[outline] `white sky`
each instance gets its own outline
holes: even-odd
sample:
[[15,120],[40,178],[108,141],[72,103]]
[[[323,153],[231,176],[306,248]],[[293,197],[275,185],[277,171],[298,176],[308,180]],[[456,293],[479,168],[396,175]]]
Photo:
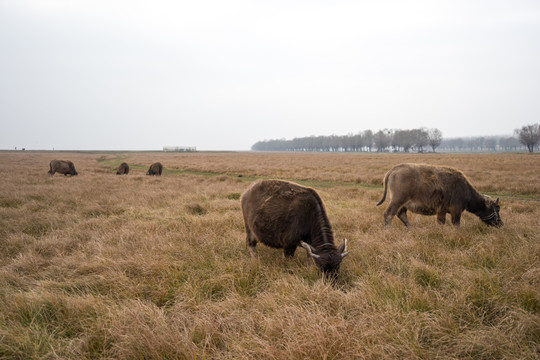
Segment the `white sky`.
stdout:
[[351,133],[383,129],[439,128],[445,137],[512,134],[515,128],[540,121],[540,1],[510,0],[327,1],[307,0],[240,1],[32,0],[0,0],[0,149],[117,150],[161,150],[164,145],[196,146],[200,150],[248,150],[257,140]]

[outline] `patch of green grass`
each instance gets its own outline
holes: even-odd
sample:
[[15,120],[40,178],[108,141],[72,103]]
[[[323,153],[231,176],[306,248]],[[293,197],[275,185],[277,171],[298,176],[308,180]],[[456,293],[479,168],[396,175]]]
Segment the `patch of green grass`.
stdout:
[[521,307],[526,310],[532,313],[536,314],[540,314],[540,300],[537,293],[531,290],[526,290],[528,291],[524,291],[519,294],[519,299]]
[[82,336],[81,349],[82,353],[87,355],[89,359],[100,359],[104,358],[103,354],[110,350],[113,345],[113,341],[108,330],[103,325],[99,325],[99,321],[97,326],[96,324]]
[[480,278],[475,279],[475,286],[469,290],[468,298],[472,306],[472,309],[482,324],[490,326],[494,324],[496,320],[502,316],[502,312],[503,310],[502,305],[499,299],[502,295],[499,282],[491,273],[483,272]]
[[36,241],[33,237],[23,236],[16,236],[10,237],[5,239],[0,242],[0,258],[5,259],[13,257],[21,253],[28,245]]
[[232,280],[231,278],[226,279],[223,277],[216,278],[209,278],[202,281],[200,287],[201,295],[206,299],[210,299],[214,301],[222,299],[226,297],[230,290],[230,284]]
[[187,205],[186,208],[187,212],[193,215],[203,215],[207,214],[207,210],[202,206],[199,204],[189,204],[191,205]]
[[42,237],[51,231],[52,231],[52,225],[48,223],[37,221],[33,221],[25,224],[22,230],[23,233],[31,236],[35,238],[40,238]]
[[468,249],[473,243],[473,239],[471,236],[467,236],[460,234],[454,234],[450,236],[446,236],[446,237],[442,243],[451,249]]
[[226,198],[232,200],[239,200],[241,196],[241,194],[239,193],[230,193],[226,195]]
[[18,208],[22,203],[23,202],[17,199],[2,198],[1,200],[0,198],[0,207],[9,208]]
[[498,264],[498,260],[496,256],[491,254],[475,254],[472,259],[471,258],[473,264],[474,264],[479,268],[490,269],[494,269],[497,265]]
[[103,206],[105,207],[94,208],[87,210],[82,213],[87,217],[92,218],[105,217],[116,216],[124,214],[127,210],[120,208],[114,208]]
[[264,276],[256,269],[242,268],[238,270],[233,278],[233,284],[235,292],[241,295],[245,296],[252,297],[259,293],[266,285],[266,281]]
[[437,273],[427,268],[420,267],[413,270],[413,275],[414,279],[417,284],[423,287],[431,287],[436,288],[440,286],[441,280]]

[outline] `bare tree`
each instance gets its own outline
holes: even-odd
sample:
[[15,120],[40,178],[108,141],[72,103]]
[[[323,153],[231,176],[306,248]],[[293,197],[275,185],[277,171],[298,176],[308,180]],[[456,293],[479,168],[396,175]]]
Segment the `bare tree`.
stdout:
[[520,129],[516,129],[515,132],[518,137],[520,143],[524,145],[528,148],[529,152],[532,153],[536,145],[540,140],[540,127],[538,123],[524,126]]
[[500,138],[499,141],[499,145],[504,151],[508,151],[512,150],[516,151],[520,145],[520,143],[518,139],[514,137],[508,137],[504,138]]
[[428,143],[432,148],[433,152],[435,152],[435,149],[441,144],[442,140],[442,133],[439,129],[435,128],[433,128],[428,130]]
[[362,135],[363,141],[363,145],[367,147],[370,153],[373,146],[373,134],[372,130],[365,130]]
[[385,130],[380,130],[376,133],[373,136],[373,140],[374,144],[377,149],[377,152],[383,152],[389,145],[390,147],[392,137],[391,135],[391,131],[387,129],[383,129]]
[[395,130],[394,135],[392,141],[392,145],[397,148],[401,148],[404,152],[409,152],[410,148],[415,145],[415,138],[412,130]]
[[485,148],[486,147],[488,151],[495,152],[497,148],[497,140],[494,138],[487,138],[484,143]]
[[424,147],[427,146],[428,142],[428,134],[426,129],[424,128],[418,128],[420,129],[415,129],[411,130],[413,138],[414,138],[414,143],[419,153],[423,153],[424,151]]

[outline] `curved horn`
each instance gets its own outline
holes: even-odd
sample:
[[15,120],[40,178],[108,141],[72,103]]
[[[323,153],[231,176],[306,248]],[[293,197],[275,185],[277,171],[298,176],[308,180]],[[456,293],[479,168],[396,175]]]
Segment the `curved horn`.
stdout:
[[344,241],[340,247],[339,250],[340,253],[342,258],[343,258],[348,255],[349,252],[347,250],[347,241],[348,241],[345,237]]
[[342,244],[339,249],[339,252],[342,253],[347,252],[347,245],[348,239],[345,238]]
[[321,255],[314,254],[310,245],[302,241],[301,240],[300,245],[304,248],[305,248],[309,256],[310,256],[316,259],[321,257],[319,256]]

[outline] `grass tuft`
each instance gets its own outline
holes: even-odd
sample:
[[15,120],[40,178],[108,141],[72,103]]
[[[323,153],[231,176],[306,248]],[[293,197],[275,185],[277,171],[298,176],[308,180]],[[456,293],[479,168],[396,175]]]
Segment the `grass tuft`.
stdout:
[[186,209],[189,214],[196,215],[204,215],[209,211],[199,204],[191,204],[186,206]]
[[226,195],[226,198],[230,200],[239,200],[241,196],[241,194],[239,193],[230,193]]

